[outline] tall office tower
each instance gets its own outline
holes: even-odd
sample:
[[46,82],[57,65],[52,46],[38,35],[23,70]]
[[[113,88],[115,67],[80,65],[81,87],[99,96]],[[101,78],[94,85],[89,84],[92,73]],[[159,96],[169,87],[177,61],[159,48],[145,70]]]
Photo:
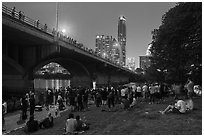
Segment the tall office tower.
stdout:
[[113,61],[119,64],[120,62],[120,46],[116,39],[114,38],[113,37],[112,46],[112,55],[111,53],[112,59]]
[[104,46],[105,42],[105,38],[104,35],[97,35],[96,38],[96,50],[95,50],[97,54],[101,55],[102,57],[102,55],[105,51],[105,47]]
[[105,39],[105,46],[106,50],[107,58],[111,60],[112,58],[111,59],[112,49],[112,43],[113,39],[112,36],[106,36]]
[[111,56],[112,52],[112,48],[113,40],[112,36],[97,35],[96,38],[96,50],[95,50],[97,54],[99,54],[101,57],[106,58],[111,60],[112,58],[111,59],[112,54]]
[[126,19],[125,17],[121,15],[119,18],[118,25],[118,41],[121,47],[120,56],[121,65],[125,66],[126,58]]
[[134,71],[135,71],[136,67],[136,58],[134,57],[130,57],[126,59],[126,67],[131,70]]

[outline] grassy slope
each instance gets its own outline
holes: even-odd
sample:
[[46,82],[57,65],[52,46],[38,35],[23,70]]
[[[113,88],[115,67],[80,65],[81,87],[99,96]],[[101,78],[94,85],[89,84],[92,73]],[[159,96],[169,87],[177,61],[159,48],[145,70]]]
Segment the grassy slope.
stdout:
[[[140,103],[133,109],[129,111],[120,110],[118,105],[115,112],[101,112],[100,109],[92,105],[90,107],[90,111],[82,112],[74,112],[75,115],[81,115],[82,120],[86,121],[91,124],[89,128],[91,129],[82,134],[106,135],[104,134],[113,135],[160,135],[201,135],[202,133],[202,97],[197,98],[197,96],[194,100],[195,110],[187,114],[181,115],[183,114],[171,114],[161,115],[158,111],[166,108],[171,101],[170,99],[162,104],[154,104],[150,105],[147,103]],[[69,112],[64,112],[61,117],[55,119],[55,125],[52,129],[48,129],[40,130],[31,134],[40,135],[59,135],[63,134],[63,129],[65,124],[65,120],[68,116]],[[20,129],[9,134],[26,134]],[[150,112],[147,114],[144,112]]]

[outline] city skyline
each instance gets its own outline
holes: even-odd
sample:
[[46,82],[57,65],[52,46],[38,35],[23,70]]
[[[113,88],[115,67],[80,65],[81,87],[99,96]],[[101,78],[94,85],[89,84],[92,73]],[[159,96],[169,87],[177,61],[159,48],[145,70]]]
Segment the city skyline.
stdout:
[[[145,55],[148,45],[151,41],[151,30],[158,28],[161,23],[161,16],[171,8],[175,6],[175,3],[159,2],[148,2],[144,3],[138,2],[129,2],[125,3],[117,2],[80,2],[76,3],[72,2],[59,2],[59,30],[65,29],[67,35],[72,37],[81,43],[90,48],[95,49],[95,35],[100,34],[110,35],[117,38],[117,29],[118,17],[123,14],[127,19],[126,25],[127,29],[126,55],[126,57],[136,57],[136,64],[139,68],[139,56]],[[15,6],[18,11],[23,11],[25,15],[30,17],[35,20],[39,19],[40,23],[45,24],[45,23],[51,28],[55,28],[56,24],[56,3],[54,2],[16,2],[17,3],[11,2],[7,3],[3,2],[3,4],[11,8]]]

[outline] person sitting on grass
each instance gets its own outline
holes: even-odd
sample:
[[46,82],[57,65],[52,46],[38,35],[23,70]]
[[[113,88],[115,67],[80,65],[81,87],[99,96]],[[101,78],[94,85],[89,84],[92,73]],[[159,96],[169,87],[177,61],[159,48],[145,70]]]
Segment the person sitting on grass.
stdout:
[[53,122],[53,117],[50,112],[49,112],[47,117],[42,121],[40,122],[39,127],[42,128],[49,128],[53,127],[54,123]]
[[186,102],[185,101],[176,99],[175,101],[177,102],[173,105],[169,105],[164,111],[160,111],[161,114],[164,114],[170,112],[181,114],[185,114],[187,110]]
[[89,129],[89,127],[86,123],[81,120],[79,115],[77,115],[76,118],[77,123],[76,127],[76,131],[84,131]]
[[29,119],[29,121],[27,121],[26,126],[24,131],[26,132],[30,132],[28,133],[33,132],[34,132],[38,130],[39,124],[38,126],[38,121],[36,120],[34,120],[34,116],[32,114]]
[[194,104],[192,98],[188,97],[187,97],[185,101],[186,103],[187,111],[192,111],[194,108]]
[[76,129],[77,122],[75,118],[74,120],[74,115],[75,114],[71,113],[70,112],[69,117],[66,121],[66,123],[65,127],[66,125],[65,130],[65,134],[73,134]]

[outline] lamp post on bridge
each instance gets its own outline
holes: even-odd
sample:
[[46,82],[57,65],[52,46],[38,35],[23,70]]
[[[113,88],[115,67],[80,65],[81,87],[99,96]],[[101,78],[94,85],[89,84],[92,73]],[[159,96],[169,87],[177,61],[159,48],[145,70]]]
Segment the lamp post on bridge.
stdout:
[[58,16],[59,8],[59,4],[57,1],[56,6],[56,32],[54,36],[54,41],[56,44],[57,51],[60,52],[60,45],[58,45],[58,33],[59,35],[58,28]]
[[58,17],[59,5],[57,1],[56,6],[56,32],[58,32]]

